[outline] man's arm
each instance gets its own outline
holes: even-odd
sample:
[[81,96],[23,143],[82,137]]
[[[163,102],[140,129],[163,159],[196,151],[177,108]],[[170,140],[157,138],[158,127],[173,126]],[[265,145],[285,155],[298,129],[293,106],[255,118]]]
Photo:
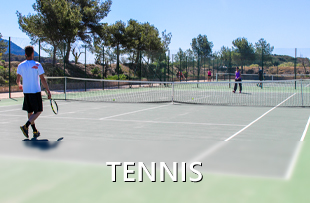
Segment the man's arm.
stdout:
[[51,94],[47,83],[43,74],[39,75],[39,76],[41,80],[42,85],[43,85],[46,90],[48,94],[48,99],[51,99]]
[[17,74],[17,77],[16,82],[19,87],[20,91],[21,89],[22,91],[23,87],[20,82],[21,76],[20,74]]

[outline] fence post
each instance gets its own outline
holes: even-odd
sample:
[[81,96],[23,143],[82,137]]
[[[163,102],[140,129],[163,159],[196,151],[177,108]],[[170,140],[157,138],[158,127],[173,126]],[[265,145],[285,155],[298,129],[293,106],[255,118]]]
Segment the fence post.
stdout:
[[169,74],[170,76],[170,70],[169,66],[170,62],[170,50],[168,50],[168,80],[169,82],[170,78]]
[[172,83],[174,81],[174,77],[173,66],[173,53],[172,55]]
[[[102,70],[102,79],[104,79],[105,73],[105,63],[104,65],[105,60],[103,59],[105,59],[104,54],[105,54],[104,45],[103,47],[103,55]],[[105,87],[104,86],[104,80],[102,83],[103,87],[103,91]],[[129,79],[130,77],[130,68],[129,70]]]
[[205,75],[205,58],[204,56],[203,60],[204,74],[204,83],[206,78]]
[[[141,50],[139,51],[140,65],[140,81],[142,81],[142,61]],[[140,82],[140,86],[141,88],[141,84]]]
[[10,47],[11,43],[11,37],[9,37],[9,98],[11,98],[11,56],[10,58],[11,54],[11,45]]
[[181,83],[181,63],[182,57],[181,59],[182,56],[180,54],[180,62],[179,73],[179,77]]
[[297,55],[297,48],[295,48],[295,53],[294,66],[294,72],[295,86],[295,90],[296,88],[296,78],[297,80],[296,73],[296,69]]
[[187,83],[187,79],[189,75],[188,70],[188,66],[187,62],[188,64],[187,57],[186,55],[186,73],[187,73],[186,77],[186,81]]
[[[87,78],[86,67],[86,44],[85,47],[85,78]],[[86,79],[85,82],[85,92],[87,88],[86,87]]]
[[198,89],[199,77],[200,68],[199,65],[199,49],[198,52],[197,65],[198,71],[197,80],[198,84],[197,82],[197,87]]
[[67,82],[67,77],[65,75],[65,86],[64,90],[65,94],[65,101],[66,99],[66,94],[67,90],[66,92]]
[[172,103],[174,103],[174,82],[172,80]]
[[166,71],[167,67],[167,60],[166,53],[163,55],[165,56],[165,60],[164,73],[164,80],[166,83],[166,79],[167,69]]
[[[64,48],[63,59],[64,73],[64,78],[66,76],[65,73],[65,55],[66,45],[64,42]],[[65,88],[64,86],[64,92],[65,90],[66,86]],[[66,81],[65,82],[66,84]],[[64,83],[64,85],[65,85],[65,84]]]
[[303,97],[302,84],[302,78],[301,81],[301,96],[302,102],[302,106],[304,106],[303,103]]
[[40,57],[40,50],[41,48],[40,43],[40,39],[39,41],[39,64],[41,62]]

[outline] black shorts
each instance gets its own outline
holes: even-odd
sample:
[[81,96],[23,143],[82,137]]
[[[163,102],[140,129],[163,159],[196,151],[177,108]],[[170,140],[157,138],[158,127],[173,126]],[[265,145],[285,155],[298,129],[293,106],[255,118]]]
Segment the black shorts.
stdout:
[[24,110],[30,113],[35,112],[33,113],[42,112],[43,110],[43,106],[41,92],[37,92],[39,93],[24,93],[24,101],[22,110]]

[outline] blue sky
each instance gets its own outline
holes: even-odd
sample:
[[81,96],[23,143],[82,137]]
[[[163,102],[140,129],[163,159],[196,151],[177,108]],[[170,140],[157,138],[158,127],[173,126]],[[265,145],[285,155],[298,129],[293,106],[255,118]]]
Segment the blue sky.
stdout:
[[[310,39],[309,35],[310,27],[309,22],[310,18],[309,16],[310,0],[262,0],[258,1],[244,0],[158,0],[114,0],[112,4],[111,11],[103,21],[111,24],[118,20],[126,22],[130,19],[135,19],[141,22],[149,22],[157,27],[160,32],[166,30],[173,35],[170,49],[175,53],[180,47],[184,50],[190,48],[191,39],[198,36],[198,34],[207,35],[209,41],[214,43],[214,51],[219,50],[221,46],[232,46],[231,41],[239,37],[245,37],[253,44],[263,37],[266,41],[276,48],[274,53],[283,54],[294,55],[294,48],[298,48],[298,56],[302,55],[310,58]],[[4,37],[12,36],[10,37],[28,38],[19,28],[17,21],[16,11],[22,12],[23,16],[33,12],[32,5],[36,0],[1,0],[1,7],[4,8],[0,14],[1,24],[0,31]]]

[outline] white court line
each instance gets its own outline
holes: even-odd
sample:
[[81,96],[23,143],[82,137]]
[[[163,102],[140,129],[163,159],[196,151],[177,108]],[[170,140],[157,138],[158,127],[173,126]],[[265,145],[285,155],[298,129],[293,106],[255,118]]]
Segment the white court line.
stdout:
[[225,140],[223,141],[221,141],[210,148],[206,150],[192,159],[190,163],[197,161],[203,161],[201,160],[213,153],[224,145],[225,143],[233,138],[249,127],[254,123],[261,119],[263,117],[270,112],[285,102],[296,94],[295,92],[294,94],[289,97],[280,103],[276,106],[271,109],[255,120],[239,131]]
[[38,118],[47,118],[51,119],[49,118],[56,119],[65,119],[80,120],[92,120],[97,121],[100,119],[96,118],[98,119],[88,118],[74,117],[61,117],[53,115],[52,116],[50,115],[48,116],[41,116]]
[[154,109],[164,107],[172,104],[166,104],[168,105],[163,105],[155,107],[144,109],[139,110],[125,113],[111,116],[101,118],[98,120],[102,120],[116,117],[126,115],[135,113],[145,111]]
[[304,141],[306,134],[307,133],[310,122],[310,116],[309,118],[306,125],[303,133],[299,143],[298,144],[295,151],[294,155],[293,155],[289,166],[286,173],[285,178],[287,180],[289,180],[290,179],[292,175],[298,158],[301,151],[302,146],[302,142]]
[[0,108],[4,107],[8,107],[21,106],[22,104],[23,103],[19,104],[11,105],[0,106]]
[[253,121],[245,127],[225,140],[223,141],[228,141],[230,140],[245,130],[259,120],[272,111],[288,100],[295,95],[297,94],[295,93],[289,97],[274,107],[266,112],[258,118],[257,119]]
[[296,147],[295,151],[293,155],[288,168],[285,174],[285,180],[289,180],[291,177],[293,173],[295,166],[301,150],[302,146],[302,142],[298,142],[297,146]]
[[302,143],[304,140],[306,135],[310,122],[310,115],[309,118],[304,130],[303,134],[300,140]]
[[14,109],[8,110],[0,111],[0,113],[4,112],[17,111],[17,110],[22,111],[22,109],[20,108],[18,109]]
[[203,159],[213,153],[224,145],[227,144],[227,143],[223,141],[220,141],[218,142],[214,145],[209,148],[200,154],[189,161],[188,163],[191,163],[199,161],[202,162]]
[[113,121],[118,121],[122,122],[122,121],[126,122],[130,122],[147,123],[152,123],[169,124],[179,124],[196,125],[207,125],[224,126],[244,126],[246,125],[231,124],[227,124],[211,123],[201,123],[185,122],[171,122],[167,121],[169,122],[161,121],[147,121],[143,120],[145,121],[139,120],[131,120],[115,119],[108,119],[106,120]]

